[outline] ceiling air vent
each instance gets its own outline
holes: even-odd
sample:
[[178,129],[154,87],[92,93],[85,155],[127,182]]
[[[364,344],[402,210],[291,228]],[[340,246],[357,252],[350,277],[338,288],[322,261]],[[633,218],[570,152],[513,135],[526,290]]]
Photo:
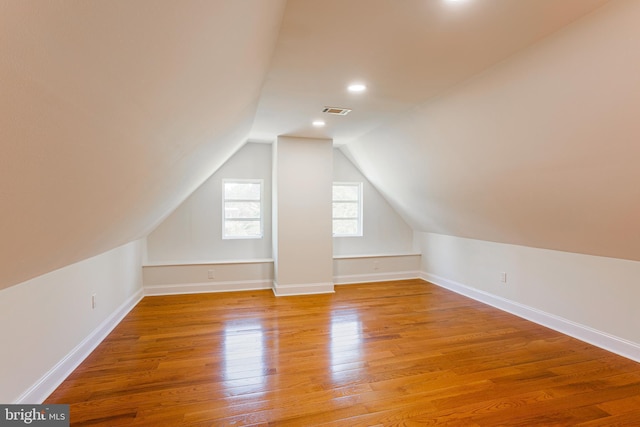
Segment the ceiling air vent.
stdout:
[[343,116],[348,114],[348,113],[352,111],[351,109],[335,107],[324,107],[323,112],[326,113],[330,114]]

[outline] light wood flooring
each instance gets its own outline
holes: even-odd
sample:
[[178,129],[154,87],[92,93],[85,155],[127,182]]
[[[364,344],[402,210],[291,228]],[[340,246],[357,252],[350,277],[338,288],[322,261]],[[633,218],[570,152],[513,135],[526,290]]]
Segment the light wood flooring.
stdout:
[[415,426],[640,426],[640,364],[629,360],[419,280],[337,286],[335,294],[277,298],[269,291],[146,297],[60,387],[46,401],[71,404],[71,425],[138,426]]

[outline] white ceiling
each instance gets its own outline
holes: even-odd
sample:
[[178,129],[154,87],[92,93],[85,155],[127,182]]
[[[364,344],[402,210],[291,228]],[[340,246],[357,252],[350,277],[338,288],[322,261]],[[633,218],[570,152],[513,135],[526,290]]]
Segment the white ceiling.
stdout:
[[275,44],[284,7],[284,0],[209,0],[205,1],[141,0],[86,1],[82,0],[0,0],[0,178],[0,289],[106,251],[143,236],[174,209],[245,141],[251,126],[264,76]]
[[593,13],[500,62],[487,71],[445,92],[349,143],[343,148],[367,176],[416,230],[511,244],[640,261],[640,169],[637,164],[640,157],[640,50],[636,47],[640,36],[640,1],[612,1]]
[[[180,0],[115,0],[107,2],[76,0],[24,0],[0,2],[0,289],[106,251],[147,234],[248,139],[272,141],[278,134],[334,138],[416,230],[640,260],[638,248],[623,242],[625,235],[640,235],[639,226],[628,228],[638,210],[637,195],[621,184],[640,180],[630,163],[639,154],[633,143],[640,134],[633,126],[640,67],[633,41],[638,39],[639,2],[613,2],[581,20],[608,0],[394,0]],[[326,116],[327,126],[320,130],[310,127],[325,105],[353,108],[346,117]],[[573,21],[596,22],[572,43],[563,42],[581,31],[565,31]],[[368,91],[358,95],[346,93],[345,86],[356,79],[368,84]],[[546,164],[538,149],[540,143],[557,157]],[[498,120],[521,105],[525,93],[527,108],[503,121]],[[601,158],[611,159],[608,171],[593,165]],[[609,38],[598,37],[600,15]],[[611,56],[611,68],[597,56]],[[622,104],[624,114],[609,114]],[[587,181],[594,193],[578,187]],[[584,233],[584,227],[595,228],[596,235]],[[563,81],[552,78],[559,67]],[[557,120],[567,111],[571,120]],[[573,99],[581,105],[574,113]],[[552,104],[555,116],[546,114]]]
[[[345,144],[367,132],[492,66],[600,6],[608,0],[326,0],[320,1],[288,0],[276,47],[261,95],[258,109],[250,137],[255,140],[273,141],[278,135],[289,135],[332,138],[336,144]],[[325,105],[354,109],[348,116],[331,116],[320,112]],[[369,87],[367,93],[349,94],[345,86],[354,81],[365,82]],[[322,131],[311,127],[311,121],[323,117],[328,124]]]

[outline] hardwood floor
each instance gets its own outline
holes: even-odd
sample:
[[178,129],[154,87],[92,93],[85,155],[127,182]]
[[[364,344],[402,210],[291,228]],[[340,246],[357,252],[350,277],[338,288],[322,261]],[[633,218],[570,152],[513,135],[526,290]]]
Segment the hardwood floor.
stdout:
[[71,425],[140,426],[219,426],[260,425],[295,426],[418,426],[429,425],[470,426],[640,426],[640,364],[618,356],[419,280],[336,287],[336,294],[277,298],[269,291],[145,297],[97,349],[48,399],[48,403],[71,403]]

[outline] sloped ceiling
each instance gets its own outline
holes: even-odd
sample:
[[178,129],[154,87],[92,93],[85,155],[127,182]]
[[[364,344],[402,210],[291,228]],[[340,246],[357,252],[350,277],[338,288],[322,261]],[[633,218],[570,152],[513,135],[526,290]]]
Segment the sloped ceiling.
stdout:
[[[145,236],[248,139],[272,141],[278,134],[333,138],[416,230],[631,259],[640,259],[637,185],[638,131],[640,52],[633,42],[639,39],[640,2],[587,0],[346,0],[184,0],[88,1],[72,0],[0,1],[0,289]],[[328,126],[319,130],[309,126],[325,105],[354,108],[349,117],[324,117]],[[353,80],[363,80],[370,88],[365,94],[347,94],[344,87]]]
[[[550,249],[635,260],[640,260],[640,170],[636,164],[640,154],[640,89],[640,25],[640,1],[507,0],[413,1],[392,2],[383,0],[313,2],[290,0],[251,134],[255,139],[269,139],[278,134],[332,138],[416,230]],[[344,118],[321,115],[322,106],[350,107],[354,111]],[[346,85],[356,80],[368,84],[366,93],[347,94]],[[311,120],[324,117],[327,127],[314,130]]]
[[[605,4],[607,0],[327,0],[319,1],[288,0],[277,45],[262,93],[251,136],[255,140],[272,140],[278,135],[288,135],[332,138],[336,144],[346,144],[355,139],[451,88],[560,29]],[[354,109],[348,116],[342,118],[321,113],[324,105]],[[369,87],[365,94],[353,94],[346,92],[346,85],[358,81],[365,82]],[[312,120],[321,118],[327,122],[326,128],[318,129],[311,127]]]
[[58,0],[0,1],[0,266],[0,289],[113,248],[144,235],[183,200],[235,151],[246,139],[252,123],[260,91],[276,41],[285,1],[271,0],[220,1],[118,0],[108,1]]
[[499,64],[350,143],[345,149],[370,179],[417,230],[536,247],[640,261],[640,122],[637,117],[640,111],[640,2],[615,1]]

